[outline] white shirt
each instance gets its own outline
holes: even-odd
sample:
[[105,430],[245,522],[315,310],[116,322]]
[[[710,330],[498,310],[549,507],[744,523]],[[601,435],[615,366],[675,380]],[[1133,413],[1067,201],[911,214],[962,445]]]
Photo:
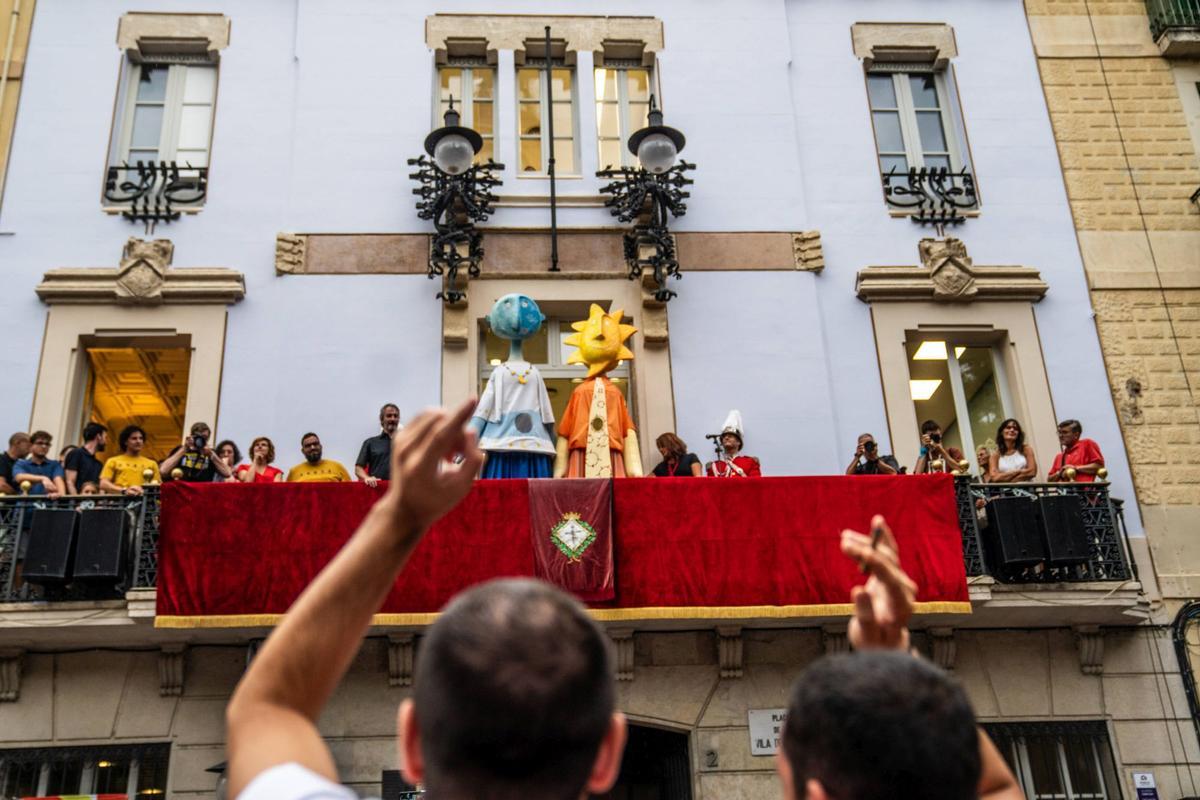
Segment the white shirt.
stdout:
[[296,763],[287,763],[270,768],[256,776],[239,796],[236,800],[358,800],[358,796],[352,791],[344,786],[333,782]]
[[536,367],[525,361],[504,362],[494,369],[474,414],[485,421],[479,442],[480,449],[492,452],[524,452],[555,456],[555,444],[545,426],[554,424],[553,412],[544,382]]

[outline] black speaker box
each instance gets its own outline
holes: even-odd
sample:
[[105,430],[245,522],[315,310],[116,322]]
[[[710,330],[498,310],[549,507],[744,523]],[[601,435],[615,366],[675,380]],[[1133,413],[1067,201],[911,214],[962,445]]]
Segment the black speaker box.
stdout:
[[128,515],[122,509],[96,509],[80,512],[74,568],[74,577],[79,580],[118,581],[125,578],[128,546]]
[[1046,560],[1046,552],[1036,504],[1027,498],[1013,497],[998,497],[986,503],[989,532],[987,537],[989,564],[994,569],[1029,566]]
[[1081,498],[1077,495],[1068,495],[1041,496],[1038,501],[1040,519],[1046,544],[1047,560],[1052,566],[1068,566],[1084,563],[1089,560],[1091,550],[1082,515]]
[[76,537],[77,513],[72,509],[39,509],[32,512],[30,529],[25,533],[29,538],[22,570],[23,579],[31,583],[44,584],[66,583],[70,578]]

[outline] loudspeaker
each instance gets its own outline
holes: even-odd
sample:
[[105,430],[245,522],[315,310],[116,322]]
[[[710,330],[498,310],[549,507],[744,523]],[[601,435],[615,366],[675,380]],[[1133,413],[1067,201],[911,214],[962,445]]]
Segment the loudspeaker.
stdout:
[[1066,566],[1084,563],[1089,560],[1091,550],[1083,519],[1081,506],[1082,500],[1078,495],[1041,496],[1038,501],[1040,521],[1045,539],[1049,563],[1054,566]]
[[82,580],[96,580],[119,581],[125,577],[128,545],[127,513],[120,509],[96,509],[80,512],[74,570],[74,578]]
[[22,570],[23,579],[31,583],[46,584],[65,583],[70,578],[76,533],[77,513],[72,509],[39,509],[32,512],[30,528],[25,535],[29,537]]
[[1017,497],[998,497],[988,502],[986,507],[989,526],[989,563],[994,569],[1029,566],[1046,560],[1046,552],[1036,504],[1029,499]]

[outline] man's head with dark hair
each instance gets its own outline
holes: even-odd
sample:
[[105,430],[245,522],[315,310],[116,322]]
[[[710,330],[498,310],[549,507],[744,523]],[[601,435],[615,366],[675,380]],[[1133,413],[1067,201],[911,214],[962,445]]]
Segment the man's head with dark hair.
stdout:
[[323,448],[318,435],[313,432],[307,432],[300,439],[302,453],[308,463],[316,464],[322,460],[323,452]]
[[394,434],[399,426],[401,416],[399,407],[395,404],[391,403],[387,403],[381,407],[379,417],[381,426],[384,432],[390,435]]
[[105,434],[108,429],[103,425],[96,422],[90,422],[83,428],[82,435],[82,439],[84,443],[90,442]]
[[435,797],[499,800],[576,800],[586,792],[603,793],[616,781],[625,735],[624,717],[615,711],[614,673],[605,635],[577,601],[547,584],[533,580],[509,579],[487,582],[452,599],[422,642],[415,670],[413,699],[400,706],[401,755],[409,781],[424,783]]
[[925,800],[970,800],[976,797],[981,770],[979,740],[972,708],[962,688],[938,668],[902,652],[867,651],[822,658],[805,669],[792,691],[779,765],[786,798],[854,800],[889,797],[921,798]]
[[[128,425],[120,431],[118,438],[118,444],[122,451],[136,455],[140,453],[142,445],[144,445],[146,436],[144,429],[136,425]],[[136,450],[133,450],[129,447],[130,439],[140,436],[140,441],[136,442]]]
[[922,423],[920,431],[922,435],[934,432],[940,432],[941,428],[940,424],[934,420],[928,419]]

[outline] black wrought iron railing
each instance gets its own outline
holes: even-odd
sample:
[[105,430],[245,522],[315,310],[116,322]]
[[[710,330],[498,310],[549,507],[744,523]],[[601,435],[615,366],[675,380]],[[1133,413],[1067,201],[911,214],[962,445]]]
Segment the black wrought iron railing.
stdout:
[[123,208],[122,216],[132,221],[151,222],[169,222],[179,219],[182,209],[201,207],[206,200],[208,169],[175,162],[139,162],[109,167],[106,179],[104,197],[106,202]]
[[911,212],[912,221],[922,224],[961,224],[965,219],[961,212],[978,208],[978,198],[973,174],[965,168],[957,171],[952,171],[944,167],[912,169],[906,172],[891,171],[883,174],[882,179],[886,202],[891,208]]
[[[1111,497],[1108,483],[1055,483],[991,484],[973,483],[969,476],[956,478],[957,508],[963,544],[964,559],[968,576],[989,575],[1005,583],[1044,583],[1137,580],[1137,571],[1130,554],[1121,501]],[[1057,566],[1049,561],[1011,566],[999,562],[994,545],[999,532],[992,529],[987,512],[988,503],[1000,498],[1021,498],[1033,502],[1045,497],[1075,498],[1087,545],[1087,558],[1083,562]],[[1054,531],[1030,531],[1035,535],[1055,535]]]
[[[157,576],[157,554],[159,527],[159,488],[151,485],[140,497],[113,495],[92,495],[51,498],[35,496],[0,496],[0,602],[20,602],[30,600],[74,600],[119,597],[131,588],[155,588]],[[116,581],[105,584],[83,581],[74,582],[67,574],[62,581],[37,585],[25,582],[17,568],[27,546],[35,514],[44,509],[74,510],[82,514],[95,509],[119,509],[127,514],[128,545],[125,574]]]
[[1200,30],[1200,0],[1146,0],[1147,13],[1149,18],[1152,36],[1156,39],[1169,30],[1175,28],[1190,28]]

